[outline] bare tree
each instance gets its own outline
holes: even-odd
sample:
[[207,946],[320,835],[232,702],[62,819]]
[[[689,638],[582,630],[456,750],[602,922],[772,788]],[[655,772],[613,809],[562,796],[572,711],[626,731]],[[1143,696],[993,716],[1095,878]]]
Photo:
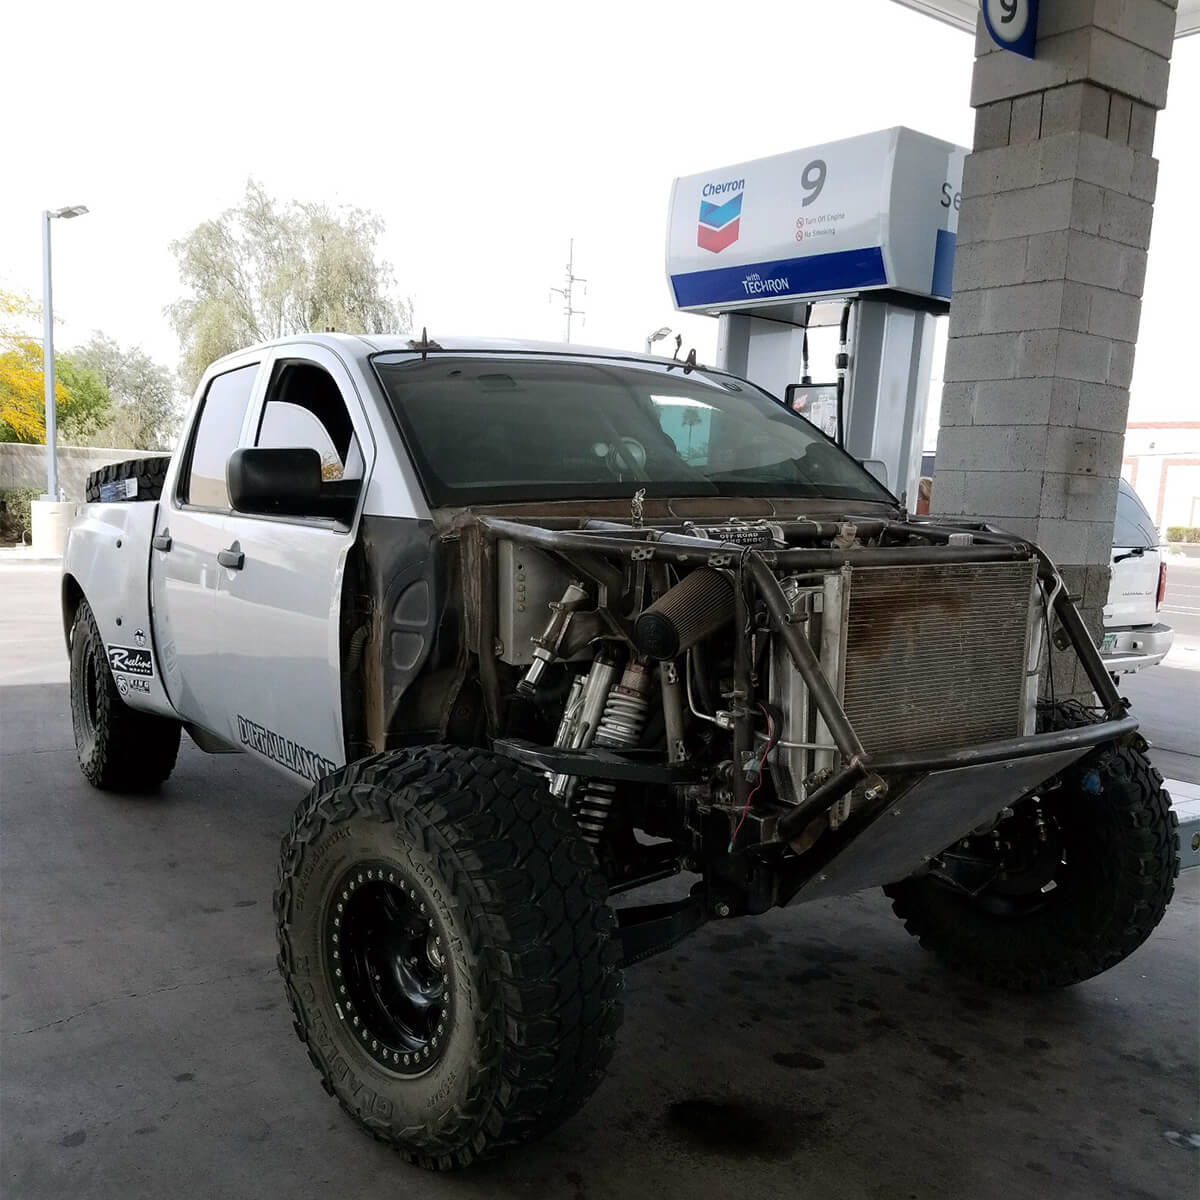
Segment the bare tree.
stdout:
[[373,333],[404,331],[411,325],[411,303],[394,296],[394,277],[390,265],[376,258],[376,243],[384,224],[376,214],[356,208],[333,209],[323,204],[291,202],[279,204],[251,179],[242,204],[201,225],[171,245],[187,295],[166,309],[183,346],[180,374],[189,389],[194,387],[205,367],[216,358],[254,342],[315,330]]

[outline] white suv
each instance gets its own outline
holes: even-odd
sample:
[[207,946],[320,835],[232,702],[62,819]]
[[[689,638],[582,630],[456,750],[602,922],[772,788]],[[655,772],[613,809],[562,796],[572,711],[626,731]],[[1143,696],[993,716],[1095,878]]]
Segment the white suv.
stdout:
[[1171,627],[1158,621],[1157,616],[1165,592],[1166,568],[1160,552],[1158,532],[1150,515],[1129,483],[1122,478],[1119,487],[1115,524],[1110,589],[1103,615],[1104,633],[1100,654],[1111,673],[1129,673],[1158,663],[1167,655],[1175,633]]

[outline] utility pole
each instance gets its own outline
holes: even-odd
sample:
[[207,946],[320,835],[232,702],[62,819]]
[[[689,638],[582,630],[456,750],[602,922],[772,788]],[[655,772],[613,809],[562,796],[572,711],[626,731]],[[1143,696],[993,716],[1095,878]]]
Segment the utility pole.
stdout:
[[572,300],[574,286],[577,282],[586,285],[586,279],[573,275],[573,237],[569,242],[569,255],[566,270],[565,286],[561,288],[552,288],[551,291],[561,295],[564,300],[564,313],[566,318],[565,331],[565,340],[568,344],[571,340],[571,332],[572,316],[577,315],[584,316],[584,312],[573,307]]

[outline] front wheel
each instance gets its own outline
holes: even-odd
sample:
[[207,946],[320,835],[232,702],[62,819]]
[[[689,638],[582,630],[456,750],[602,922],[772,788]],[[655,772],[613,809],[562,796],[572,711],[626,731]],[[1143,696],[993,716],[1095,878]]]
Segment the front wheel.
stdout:
[[575,1111],[601,1080],[621,1017],[619,956],[605,884],[575,824],[535,777],[504,758],[482,750],[445,746],[388,752],[356,763],[322,781],[298,810],[282,850],[276,910],[280,965],[299,1034],[327,1089],[362,1128],[425,1168],[450,1169],[544,1133]]
[[1141,751],[1117,746],[1063,776],[1057,786],[1025,800],[993,830],[957,843],[932,862],[929,873],[884,888],[908,931],[951,966],[983,982],[1012,990],[1032,991],[1072,985],[1111,968],[1139,947],[1158,924],[1172,895],[1179,868],[1177,822],[1160,775]]

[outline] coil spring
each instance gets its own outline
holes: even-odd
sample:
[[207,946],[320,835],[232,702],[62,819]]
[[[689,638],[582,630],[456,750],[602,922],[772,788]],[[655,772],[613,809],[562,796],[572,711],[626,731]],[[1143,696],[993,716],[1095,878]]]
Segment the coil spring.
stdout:
[[[646,696],[640,692],[624,685],[628,676],[628,672],[626,678],[611,690],[596,732],[593,744],[613,748],[629,748],[637,746],[647,717],[648,703]],[[593,779],[589,781],[577,805],[576,815],[584,839],[595,846],[601,839],[616,795],[616,785],[602,780]]]

